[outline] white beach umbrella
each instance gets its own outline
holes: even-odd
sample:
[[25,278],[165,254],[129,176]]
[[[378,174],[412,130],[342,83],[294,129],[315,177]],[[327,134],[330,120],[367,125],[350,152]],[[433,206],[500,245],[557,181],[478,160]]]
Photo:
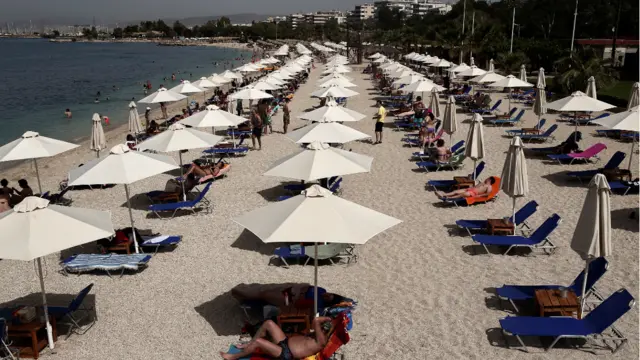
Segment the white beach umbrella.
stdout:
[[[167,130],[150,138],[135,147],[140,151],[151,150],[161,152],[171,152],[178,151],[180,164],[181,177],[183,177],[183,171],[182,150],[186,150],[212,147],[224,139],[223,137],[186,127],[180,123],[174,123]],[[186,196],[183,179],[182,183],[183,200],[186,201]]]
[[37,158],[51,157],[78,147],[78,145],[46,137],[40,136],[38,132],[26,131],[20,138],[0,147],[0,162],[32,159],[34,163],[38,184],[39,193],[42,193],[41,184],[37,162]]
[[468,70],[472,68],[466,64],[464,62],[452,68],[450,71],[457,73],[463,72]]
[[[314,184],[300,195],[256,209],[233,219],[237,223],[254,234],[266,243],[289,243],[312,242],[316,244],[315,251],[317,255],[317,243],[326,243],[363,244],[376,235],[400,223],[400,220],[354,203],[334,195],[328,190]],[[318,287],[318,275],[317,256],[315,256],[314,286]],[[314,293],[314,309],[317,314],[317,289]]]
[[533,109],[534,114],[538,115],[538,121],[540,121],[541,116],[547,113],[546,90],[538,84],[536,91],[536,95],[534,100]]
[[300,144],[317,142],[334,144],[336,143],[343,144],[348,142],[370,138],[370,135],[363,133],[352,128],[335,122],[320,122],[306,126],[305,126],[286,135],[290,139],[297,143],[302,143]]
[[519,80],[524,81],[522,82],[527,82],[527,77],[526,68],[524,64],[522,64],[520,70]]
[[383,56],[385,55],[383,55],[378,52],[377,52],[367,58],[370,59],[377,59]]
[[205,89],[199,87],[191,83],[187,80],[183,80],[180,84],[170,89],[170,91],[181,94],[187,94],[185,95],[191,94],[200,93],[205,91]]
[[[603,118],[593,121],[594,124],[598,124],[614,130],[640,132],[640,119],[639,108],[637,105],[635,108]],[[629,171],[631,171],[632,160],[635,146],[635,141],[631,141],[631,150],[629,154]]]
[[533,84],[521,80],[512,75],[508,75],[503,79],[490,84],[488,86],[499,88],[509,88],[508,104],[508,108],[511,109],[510,103],[511,99],[511,93],[513,88],[533,87]]
[[10,260],[35,261],[40,282],[48,343],[50,348],[54,350],[53,331],[49,318],[41,257],[87,243],[112,236],[114,231],[110,212],[90,209],[53,205],[49,205],[49,200],[34,196],[26,198],[12,209],[0,214],[0,231],[3,235],[0,239],[0,258]]
[[283,67],[282,70],[284,70],[292,72],[296,74],[307,71],[304,68],[299,65],[295,63],[290,63]]
[[[484,158],[484,145],[483,126],[482,124],[483,120],[482,116],[476,113],[473,116],[467,137],[465,145],[465,156],[473,160],[474,162],[474,170],[476,167],[477,161]],[[476,180],[475,177],[475,170],[474,172],[474,180]]]
[[539,70],[538,74],[537,85],[536,83],[537,87],[547,88],[546,87],[546,79],[545,75],[544,68],[541,67]]
[[470,82],[479,83],[493,83],[505,79],[505,76],[496,73],[491,71],[489,71],[484,74],[473,78],[469,80]]
[[318,142],[313,142],[306,147],[306,149],[283,158],[279,160],[266,171],[264,175],[269,176],[283,177],[305,181],[309,181],[336,176],[367,172],[371,170],[372,157],[367,156],[331,147],[326,144]]
[[229,78],[226,77],[216,73],[215,73],[208,77],[208,80],[218,84],[225,84],[229,83],[233,81],[233,79]]
[[452,63],[444,59],[439,59],[438,61],[430,64],[431,67],[447,68],[451,67]]
[[142,99],[137,102],[144,103],[154,103],[173,102],[185,99],[187,96],[165,89],[167,88],[159,88],[157,91]]
[[106,141],[104,133],[102,126],[102,120],[99,114],[95,113],[92,118],[92,123],[91,140],[90,149],[96,152],[97,157],[99,157],[100,151],[106,148]]
[[255,100],[259,99],[272,98],[273,96],[267,93],[256,89],[246,88],[230,95],[230,99],[235,100],[239,99],[246,100]]
[[487,71],[484,70],[479,68],[474,65],[470,67],[466,70],[460,71],[456,71],[456,75],[458,76],[465,77],[476,77],[485,74]]
[[378,64],[383,63],[387,61],[387,58],[385,57],[380,57],[376,59],[371,62]]
[[515,216],[517,198],[527,196],[529,191],[526,161],[523,148],[523,144],[519,136],[515,136],[512,140],[504,162],[501,178],[501,188],[506,194],[512,198],[513,202],[512,212],[514,224],[514,236],[517,225],[517,220]]
[[640,105],[640,83],[638,82],[637,82],[633,84],[629,98],[628,104],[627,106],[627,110],[631,110],[632,108],[637,107]]
[[588,278],[589,263],[593,260],[599,257],[605,257],[612,254],[611,227],[610,187],[606,177],[602,174],[597,174],[592,179],[589,185],[586,197],[571,242],[571,248],[579,254],[586,263],[584,274],[584,281],[582,285],[581,308],[581,317],[584,311],[586,286]]
[[291,80],[293,77],[291,74],[278,71],[274,71],[274,72],[269,75],[269,76],[280,80],[287,81]]
[[597,99],[597,94],[595,78],[592,76],[588,78],[588,84],[585,94],[586,92],[586,95],[594,99]]
[[434,83],[430,80],[426,78],[420,80],[410,84],[400,89],[401,91],[406,93],[413,92],[422,93],[426,92],[430,92],[434,90],[441,91],[445,90],[445,88]]
[[359,95],[359,93],[349,89],[333,85],[327,88],[322,88],[315,91],[311,93],[311,97],[326,98],[324,97],[339,98],[346,98],[354,96]]
[[321,88],[325,88],[333,86],[343,87],[344,88],[353,87],[357,87],[358,86],[348,81],[340,79],[331,79],[319,85]]
[[398,69],[398,71],[393,72],[388,75],[392,78],[400,79],[399,78],[407,77],[413,75],[422,75],[410,69]]
[[245,64],[235,69],[236,71],[241,72],[256,72],[260,70],[261,68],[262,67],[251,63],[247,63],[249,64]]
[[438,97],[439,97],[437,88],[434,88],[431,92],[429,107],[435,117],[436,118],[440,118],[441,113],[440,109],[440,105]]
[[240,124],[247,121],[247,119],[229,112],[225,111],[214,105],[208,105],[205,110],[196,113],[178,122],[181,124],[197,128],[208,127],[235,127]]
[[320,122],[352,122],[364,119],[366,115],[357,112],[341,106],[337,105],[335,101],[331,100],[327,101],[326,105],[317,109],[299,115],[298,118],[305,120]]
[[489,65],[488,72],[495,72],[495,67],[494,60],[492,59],[490,59]]
[[[135,228],[130,201],[129,189],[128,185],[140,180],[178,168],[177,167],[175,161],[170,157],[162,155],[152,154],[139,151],[133,151],[123,144],[119,144],[112,148],[108,156],[92,160],[81,167],[74,168],[69,172],[68,181],[69,186],[104,184],[124,184],[131,225],[132,229]],[[139,251],[134,231],[133,240],[136,252],[140,252]]]
[[192,83],[192,85],[202,89],[210,89],[220,87],[221,85],[220,83],[216,83],[210,80],[205,77],[201,77],[200,79]]
[[337,66],[333,66],[326,69],[321,73],[325,75],[327,74],[338,73],[348,73],[352,71],[351,69],[343,65],[339,65]]
[[590,97],[584,93],[579,91],[577,91],[566,97],[547,104],[547,108],[552,110],[564,112],[596,112],[614,108],[615,106]]
[[328,75],[321,78],[318,81],[319,84],[326,82],[333,79],[337,79],[349,82],[353,82],[353,78],[347,76],[342,74],[335,73]]
[[245,89],[251,89],[263,91],[271,91],[276,90],[280,88],[280,86],[275,85],[265,81],[258,81],[245,87]]
[[243,78],[243,76],[241,74],[233,72],[229,70],[225,70],[225,71],[218,75],[221,75],[219,76],[232,80],[230,81],[237,80],[242,80]]
[[413,73],[407,76],[404,76],[394,81],[392,84],[393,85],[397,86],[402,85],[406,85],[411,84],[425,78],[423,75],[417,73]]
[[447,100],[442,121],[442,128],[444,132],[450,135],[450,144],[453,144],[452,136],[457,130],[458,126],[456,116],[456,111],[455,100],[453,96],[449,96]]
[[141,124],[139,116],[135,102],[131,101],[129,105],[129,117],[128,121],[129,129],[129,133],[135,136],[137,134],[144,132],[144,130]]

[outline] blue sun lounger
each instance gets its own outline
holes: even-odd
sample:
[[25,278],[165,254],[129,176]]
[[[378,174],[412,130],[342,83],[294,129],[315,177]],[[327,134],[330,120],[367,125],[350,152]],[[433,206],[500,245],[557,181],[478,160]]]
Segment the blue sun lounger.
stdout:
[[490,124],[498,126],[503,125],[514,125],[519,122],[520,122],[523,116],[524,116],[525,111],[523,108],[517,115],[517,116],[509,118],[510,119],[489,119],[486,121]]
[[609,116],[611,114],[607,113],[604,113],[594,118],[586,118],[570,119],[569,122],[573,124],[582,125],[595,125],[597,124],[592,124],[592,121],[604,118]]
[[[205,187],[198,195],[194,200],[171,203],[167,203],[155,204],[150,205],[148,209],[157,216],[161,219],[160,213],[165,212],[173,211],[170,218],[174,217],[178,210],[184,209],[185,210],[190,210],[194,215],[196,212],[196,208],[202,208],[208,212],[210,209],[211,202],[203,200],[205,196],[208,192],[212,184],[210,181]],[[200,203],[204,206],[199,206]]]
[[493,114],[498,108],[501,104],[502,103],[502,99],[500,99],[490,108],[473,109],[472,108],[471,113],[477,113],[481,115],[488,114]]
[[[628,340],[613,326],[615,322],[629,311],[635,303],[633,296],[625,289],[620,289],[600,304],[582,319],[578,319],[571,317],[549,317],[511,316],[504,318],[499,321],[504,335],[513,335],[526,352],[529,352],[521,337],[525,336],[554,337],[553,341],[545,351],[552,349],[560,339],[569,338],[600,340],[615,354]],[[606,335],[605,331],[611,327],[613,335]]]
[[110,276],[112,271],[120,271],[122,276],[126,270],[136,271],[147,265],[151,258],[151,255],[145,254],[78,254],[70,257],[62,261],[63,269],[65,273],[79,273],[95,271],[104,271]]
[[448,159],[450,160],[445,162],[433,161],[424,161],[416,162],[417,167],[424,170],[427,172],[430,170],[434,171],[438,171],[442,169],[448,169],[453,170],[458,168],[462,166],[465,158],[464,154],[454,154]]
[[144,250],[153,250],[156,254],[160,248],[176,247],[182,240],[182,236],[160,235],[155,235],[153,236],[142,236],[140,247]]
[[623,152],[617,150],[603,168],[593,170],[589,170],[569,172],[566,175],[570,177],[579,179],[581,183],[585,179],[590,181],[591,178],[604,170],[616,169],[621,165],[627,155]]
[[[515,215],[516,221],[517,226],[522,230],[525,228],[530,230],[530,227],[526,221],[537,211],[538,205],[537,201],[532,200],[517,211]],[[456,225],[460,228],[466,230],[470,236],[474,236],[472,232],[482,231],[487,229],[488,225],[488,220],[457,220]],[[513,216],[508,218],[508,222],[513,222]]]
[[513,248],[520,247],[530,248],[532,250],[537,249],[541,249],[550,254],[554,252],[556,247],[551,241],[549,237],[552,232],[557,228],[561,221],[560,215],[554,214],[543,222],[544,223],[528,236],[530,237],[520,236],[510,236],[488,235],[480,234],[472,235],[473,241],[479,243],[485,250],[489,254],[488,246],[509,246],[503,254],[504,255],[508,254]]
[[540,134],[524,134],[520,136],[523,141],[527,143],[529,143],[533,141],[541,142],[545,142],[549,140],[555,140],[553,133],[557,130],[558,126],[557,124],[554,124],[548,128],[544,133]]
[[[91,316],[90,311],[94,309],[82,305],[84,300],[94,285],[93,282],[79,292],[77,296],[72,300],[68,306],[48,306],[48,311],[49,315],[55,317],[58,325],[62,324],[68,326],[67,340],[72,331],[80,335],[85,334],[95,323],[95,318],[88,324],[84,326],[79,325],[83,320]],[[60,321],[65,319],[69,319],[67,324]]]
[[[465,142],[464,140],[460,140],[460,141],[453,145],[450,149],[451,152],[453,156],[453,154],[457,154],[465,150],[464,149]],[[423,161],[427,161],[431,158],[431,154],[429,152],[425,152],[417,151],[419,152],[414,152],[412,153],[412,157]]]
[[[541,289],[559,289],[565,286],[561,285],[504,285],[496,290],[497,297],[502,300],[506,300],[510,302],[516,312],[520,311],[515,302],[518,301],[529,301],[535,299],[535,291]],[[603,298],[596,289],[595,285],[608,269],[608,261],[603,257],[599,257],[589,263],[589,269],[586,287],[586,296],[594,296],[601,302]],[[582,288],[584,280],[584,268],[570,285],[565,287],[574,292],[578,297],[582,297]]]
[[[328,183],[330,184],[328,190],[332,192],[335,195],[340,195],[341,191],[341,187],[342,177],[336,177],[337,179],[332,182]],[[276,201],[281,201],[286,200],[294,196],[295,195],[284,195],[279,197],[278,197]],[[299,191],[302,191],[306,189],[303,189]]]
[[[439,188],[452,188],[459,183],[455,180],[431,180],[427,182],[427,185],[433,187],[434,190],[437,190]],[[470,179],[479,179],[480,175],[485,167],[485,161],[480,161],[482,162],[478,163],[473,173],[466,176]]]
[[[294,193],[299,192],[306,190],[309,185],[310,187],[310,183],[295,183],[293,184],[288,184],[283,186],[283,187],[286,191]],[[329,177],[328,182],[329,186],[330,186],[340,177],[336,176],[335,176],[330,178]]]
[[[509,130],[505,130],[508,136],[522,136],[528,134],[528,132],[524,130],[527,130],[525,129],[511,129]],[[541,130],[546,123],[546,119],[543,118],[539,120],[539,121],[534,128],[535,129]]]
[[640,189],[640,179],[636,178],[632,182],[622,181],[612,181],[608,183],[612,191],[618,193],[622,195],[626,195],[631,193],[636,194]]

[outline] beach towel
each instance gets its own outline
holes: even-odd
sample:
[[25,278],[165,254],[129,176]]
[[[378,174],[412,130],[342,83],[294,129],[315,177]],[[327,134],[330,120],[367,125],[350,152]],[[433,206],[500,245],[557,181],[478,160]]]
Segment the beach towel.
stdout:
[[129,255],[117,254],[108,254],[104,255],[100,254],[77,254],[64,263],[65,268],[69,271],[80,272],[84,271],[101,270],[107,271],[124,269],[131,270],[138,270],[141,264],[145,263],[151,258],[150,255],[144,254],[133,254]]

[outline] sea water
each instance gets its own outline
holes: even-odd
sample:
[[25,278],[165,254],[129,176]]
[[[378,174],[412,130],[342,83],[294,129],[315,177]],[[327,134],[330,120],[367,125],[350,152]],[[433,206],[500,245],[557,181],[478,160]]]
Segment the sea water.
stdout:
[[[168,88],[178,85],[181,80],[195,81],[216,72],[222,72],[225,68],[236,67],[251,60],[251,53],[242,50],[211,47],[180,47],[160,46],[150,43],[55,43],[38,39],[0,39],[0,146],[19,137],[27,130],[36,131],[42,135],[68,141],[76,141],[90,136],[93,113],[109,117],[111,127],[128,122],[128,104],[133,100],[137,101],[145,96],[143,85],[149,81],[153,87],[150,93],[158,89],[161,84]],[[203,94],[196,94],[189,97],[202,103]],[[70,120],[63,115],[67,108],[71,110],[73,116]],[[138,110],[141,114],[148,104],[138,104]],[[172,80],[172,73],[177,78]]]

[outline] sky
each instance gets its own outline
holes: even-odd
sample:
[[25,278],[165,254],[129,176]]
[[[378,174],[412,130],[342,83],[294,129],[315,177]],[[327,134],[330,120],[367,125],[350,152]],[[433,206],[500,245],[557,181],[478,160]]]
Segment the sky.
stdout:
[[88,23],[95,15],[97,23],[134,20],[165,18],[182,18],[196,16],[209,16],[244,13],[249,13],[275,15],[285,15],[290,13],[337,9],[342,10],[352,10],[355,4],[368,2],[364,0],[208,0],[58,0],[0,0],[0,21],[23,21],[45,19],[85,19]]

